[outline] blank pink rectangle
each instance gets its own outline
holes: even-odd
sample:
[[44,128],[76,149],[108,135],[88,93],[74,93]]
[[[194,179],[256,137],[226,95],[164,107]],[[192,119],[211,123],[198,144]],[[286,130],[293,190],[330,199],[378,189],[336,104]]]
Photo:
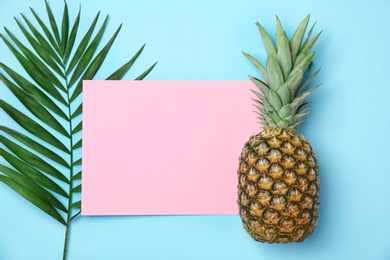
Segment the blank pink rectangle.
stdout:
[[237,177],[238,159],[243,145],[250,136],[258,132],[260,128],[252,99],[253,95],[250,90],[254,85],[249,81],[85,81],[83,88],[83,144],[82,215],[182,215],[237,214]]

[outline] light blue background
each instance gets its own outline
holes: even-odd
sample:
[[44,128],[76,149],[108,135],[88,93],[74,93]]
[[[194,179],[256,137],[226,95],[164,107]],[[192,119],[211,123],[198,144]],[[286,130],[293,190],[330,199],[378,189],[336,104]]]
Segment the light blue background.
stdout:
[[[390,137],[389,109],[390,79],[389,63],[390,59],[390,0],[358,1],[255,0],[248,1],[224,0],[146,0],[72,0],[68,3],[73,18],[82,3],[82,25],[89,24],[96,12],[101,9],[103,15],[111,15],[106,38],[123,22],[123,28],[107,61],[98,77],[102,78],[121,64],[143,44],[147,43],[144,52],[126,79],[131,79],[154,62],[160,61],[148,78],[154,80],[246,80],[248,74],[259,75],[241,53],[242,49],[264,61],[265,53],[255,24],[258,20],[269,32],[274,33],[276,13],[280,18],[289,35],[309,12],[312,16],[312,22],[317,21],[316,32],[325,29],[316,47],[317,51],[314,67],[323,69],[315,81],[324,83],[311,97],[312,111],[302,131],[316,150],[321,168],[321,214],[318,226],[313,236],[302,244],[272,245],[256,243],[244,232],[239,216],[177,216],[115,217],[80,217],[72,224],[69,260],[90,259],[297,259],[339,260],[350,259],[390,260],[390,163],[389,159]],[[31,205],[3,184],[0,184],[0,260],[60,259],[62,254],[64,227]],[[39,14],[45,14],[43,1],[16,0],[0,0],[0,26],[6,26],[22,38],[13,19],[21,12],[31,17],[28,7],[32,6]],[[17,66],[1,41],[0,48],[0,59],[12,67]],[[49,3],[58,17],[62,16],[63,0],[50,0]],[[1,97],[12,103],[13,99],[1,84]]]

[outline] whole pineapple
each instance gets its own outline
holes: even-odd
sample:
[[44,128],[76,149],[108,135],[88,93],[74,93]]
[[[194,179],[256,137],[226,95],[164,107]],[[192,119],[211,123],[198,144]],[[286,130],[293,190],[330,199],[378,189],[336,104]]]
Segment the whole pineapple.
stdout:
[[276,19],[276,46],[261,25],[256,23],[267,51],[268,56],[265,67],[257,60],[249,54],[243,53],[257,68],[264,77],[264,81],[251,77],[260,92],[252,91],[257,95],[256,106],[259,111],[259,117],[264,128],[260,133],[251,137],[244,147],[239,160],[238,179],[238,203],[244,227],[253,239],[260,242],[277,243],[300,242],[312,234],[316,226],[319,215],[318,209],[319,203],[319,169],[314,151],[305,137],[297,132],[297,128],[302,122],[308,112],[308,103],[304,101],[317,86],[304,90],[309,82],[318,74],[319,69],[310,75],[304,75],[310,66],[315,52],[311,50],[320,35],[320,32],[310,40],[314,25],[309,31],[304,41],[303,39],[310,19],[310,14],[300,24],[291,39],[288,38],[277,16]]

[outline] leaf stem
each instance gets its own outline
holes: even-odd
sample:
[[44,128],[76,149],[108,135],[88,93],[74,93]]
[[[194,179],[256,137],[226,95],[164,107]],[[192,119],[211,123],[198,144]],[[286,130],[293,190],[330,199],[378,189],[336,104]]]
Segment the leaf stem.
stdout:
[[[68,77],[65,77],[66,84],[67,88],[67,94],[66,92],[67,98],[68,106],[69,128],[69,133],[70,137],[69,138],[70,158],[70,162],[69,185],[69,193],[68,191],[69,197],[68,202],[66,222],[66,228],[64,240],[63,256],[63,260],[67,260],[67,255],[69,240],[70,228],[71,222],[79,213],[73,217],[72,216],[72,210],[71,206],[73,202],[73,195],[72,191],[73,187],[74,162],[73,135],[73,125],[71,105],[70,98],[71,98],[69,82],[68,81]],[[66,66],[64,62],[63,66],[65,75],[66,75]]]
[[65,234],[64,241],[63,256],[63,260],[66,260],[67,256],[67,252],[69,237],[70,223],[68,222],[67,221]]

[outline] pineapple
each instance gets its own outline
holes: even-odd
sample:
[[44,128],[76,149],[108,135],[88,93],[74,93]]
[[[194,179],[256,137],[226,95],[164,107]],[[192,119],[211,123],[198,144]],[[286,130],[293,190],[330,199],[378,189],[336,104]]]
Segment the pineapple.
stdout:
[[245,229],[253,239],[260,242],[275,243],[301,242],[313,233],[319,216],[319,167],[316,159],[316,155],[309,142],[296,130],[307,114],[309,106],[308,102],[304,102],[317,86],[308,89],[304,88],[318,74],[318,70],[307,76],[315,52],[311,50],[321,33],[311,37],[314,26],[310,29],[306,37],[304,37],[310,18],[309,14],[299,25],[293,36],[289,40],[279,20],[276,16],[276,45],[259,23],[256,24],[259,30],[268,55],[265,67],[251,55],[243,53],[256,67],[263,76],[264,81],[251,77],[259,92],[253,91],[257,97],[256,104],[263,129],[260,133],[250,137],[244,146],[239,160],[238,179],[238,198],[239,212]]

